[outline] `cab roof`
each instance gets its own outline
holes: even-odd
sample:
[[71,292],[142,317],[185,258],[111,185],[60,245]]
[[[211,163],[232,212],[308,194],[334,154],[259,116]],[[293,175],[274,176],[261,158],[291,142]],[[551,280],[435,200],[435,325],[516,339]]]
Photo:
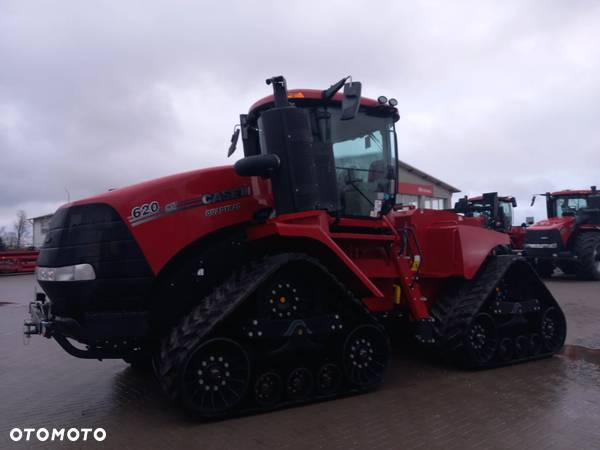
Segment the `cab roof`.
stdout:
[[585,190],[564,190],[550,193],[553,197],[570,196],[586,196],[591,194],[593,192],[589,189]]
[[[511,196],[499,196],[498,199],[501,202],[511,202],[516,199],[515,198]],[[478,202],[483,200],[483,196],[476,196],[474,197],[470,197],[468,200],[471,202]]]
[[[296,104],[307,103],[317,103],[322,100],[322,90],[314,89],[292,89],[288,91],[288,100],[292,103]],[[253,115],[270,106],[274,103],[274,95],[269,95],[255,102],[249,109],[249,114]],[[397,109],[394,107],[380,104],[377,100],[365,97],[361,97],[360,105],[369,108],[378,108],[384,110],[388,110],[397,114]],[[329,101],[329,103],[341,103],[343,99],[343,95],[341,92],[337,92]]]

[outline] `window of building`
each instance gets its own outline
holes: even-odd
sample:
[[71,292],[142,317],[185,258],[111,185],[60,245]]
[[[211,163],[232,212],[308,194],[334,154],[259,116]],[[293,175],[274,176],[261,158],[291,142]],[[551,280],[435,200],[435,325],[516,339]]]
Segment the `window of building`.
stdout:
[[401,194],[400,197],[400,203],[403,205],[412,205],[417,207],[419,206],[418,201],[419,201],[418,196],[413,195]]
[[425,198],[424,203],[424,208],[427,209],[431,209],[440,210],[444,209],[444,199],[442,198],[438,198],[432,197],[430,198]]

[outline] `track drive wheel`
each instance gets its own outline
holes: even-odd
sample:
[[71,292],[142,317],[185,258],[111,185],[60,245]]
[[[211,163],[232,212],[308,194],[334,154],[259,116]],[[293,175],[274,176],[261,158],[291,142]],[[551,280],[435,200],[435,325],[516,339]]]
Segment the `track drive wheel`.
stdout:
[[245,396],[248,387],[250,376],[250,365],[248,355],[241,345],[233,340],[225,338],[215,338],[201,343],[187,355],[183,363],[179,378],[179,392],[181,401],[187,410],[203,418],[213,418],[227,415],[235,409]]
[[347,378],[352,385],[361,389],[369,389],[378,385],[382,382],[384,373],[389,363],[390,353],[390,345],[387,337],[381,329],[373,325],[359,325],[349,334],[344,344],[343,357],[344,370]]

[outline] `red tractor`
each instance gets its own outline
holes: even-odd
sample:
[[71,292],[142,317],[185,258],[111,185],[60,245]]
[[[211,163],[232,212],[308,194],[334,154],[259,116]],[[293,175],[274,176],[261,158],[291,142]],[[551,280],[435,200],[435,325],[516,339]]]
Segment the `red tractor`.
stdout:
[[[581,279],[590,280],[600,280],[600,194],[594,185],[590,190],[567,190],[551,193],[541,194],[546,196],[547,218],[527,228],[524,245],[524,249],[527,257],[542,277],[550,277],[557,266],[567,274],[572,274]],[[536,201],[534,195],[531,205]]]
[[500,196],[495,192],[482,194],[484,195],[469,198],[466,196],[460,199],[455,205],[454,211],[467,217],[475,217],[480,220],[481,226],[501,232],[507,233],[510,238],[512,248],[518,250],[523,248],[526,226],[525,224],[518,226],[513,226],[513,209],[518,206],[515,197],[509,196]]
[[44,291],[31,305],[25,332],[54,338],[68,353],[81,358],[121,358],[137,364],[152,358],[155,373],[166,393],[191,413],[202,418],[215,418],[369,391],[381,384],[390,356],[388,330],[410,329],[419,345],[433,346],[446,358],[468,368],[489,368],[550,356],[563,346],[567,322],[558,304],[525,259],[507,253],[508,235],[474,225],[462,216],[446,211],[403,209],[397,202],[397,143],[395,123],[399,118],[395,100],[361,98],[361,84],[343,79],[326,90],[288,90],[283,76],[267,80],[275,92],[252,106],[232,136],[231,154],[241,133],[245,156],[234,165],[193,171],[138,184],[65,205],[56,212],[38,261],[37,278]]

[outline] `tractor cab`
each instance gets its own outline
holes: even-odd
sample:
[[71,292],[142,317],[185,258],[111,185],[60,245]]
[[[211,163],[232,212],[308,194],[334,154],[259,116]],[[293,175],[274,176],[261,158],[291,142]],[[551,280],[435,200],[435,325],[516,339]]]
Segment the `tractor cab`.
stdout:
[[[276,77],[266,81],[274,87],[274,94],[260,100],[251,107],[248,114],[241,115],[240,125],[245,157],[235,164],[237,173],[244,176],[258,176],[271,179],[276,215],[313,210],[326,210],[333,215],[347,217],[376,217],[382,212],[387,212],[395,202],[397,178],[397,155],[395,123],[399,118],[395,100],[382,96],[375,100],[360,97],[361,84],[344,78],[324,91],[311,89],[287,91],[284,77]],[[234,133],[233,142],[238,138]],[[339,93],[343,86],[344,94]]]
[[579,211],[588,207],[588,198],[592,191],[563,191],[551,194],[547,196],[547,213],[549,218],[554,217],[559,217],[576,216]]
[[513,215],[514,209],[517,205],[516,199],[511,196],[500,196],[495,192],[482,194],[484,195],[469,198],[467,197],[461,198],[455,205],[454,212],[462,214],[468,217],[476,217],[481,219],[485,227],[499,231],[508,232],[511,230],[513,223]]
[[[576,217],[581,214],[585,214],[588,209],[598,209],[600,202],[600,194],[595,186],[591,186],[590,190],[565,190],[551,193],[539,194],[546,197],[546,201],[547,215],[548,219],[566,217]],[[535,205],[536,196],[534,195],[531,202],[531,206]]]

